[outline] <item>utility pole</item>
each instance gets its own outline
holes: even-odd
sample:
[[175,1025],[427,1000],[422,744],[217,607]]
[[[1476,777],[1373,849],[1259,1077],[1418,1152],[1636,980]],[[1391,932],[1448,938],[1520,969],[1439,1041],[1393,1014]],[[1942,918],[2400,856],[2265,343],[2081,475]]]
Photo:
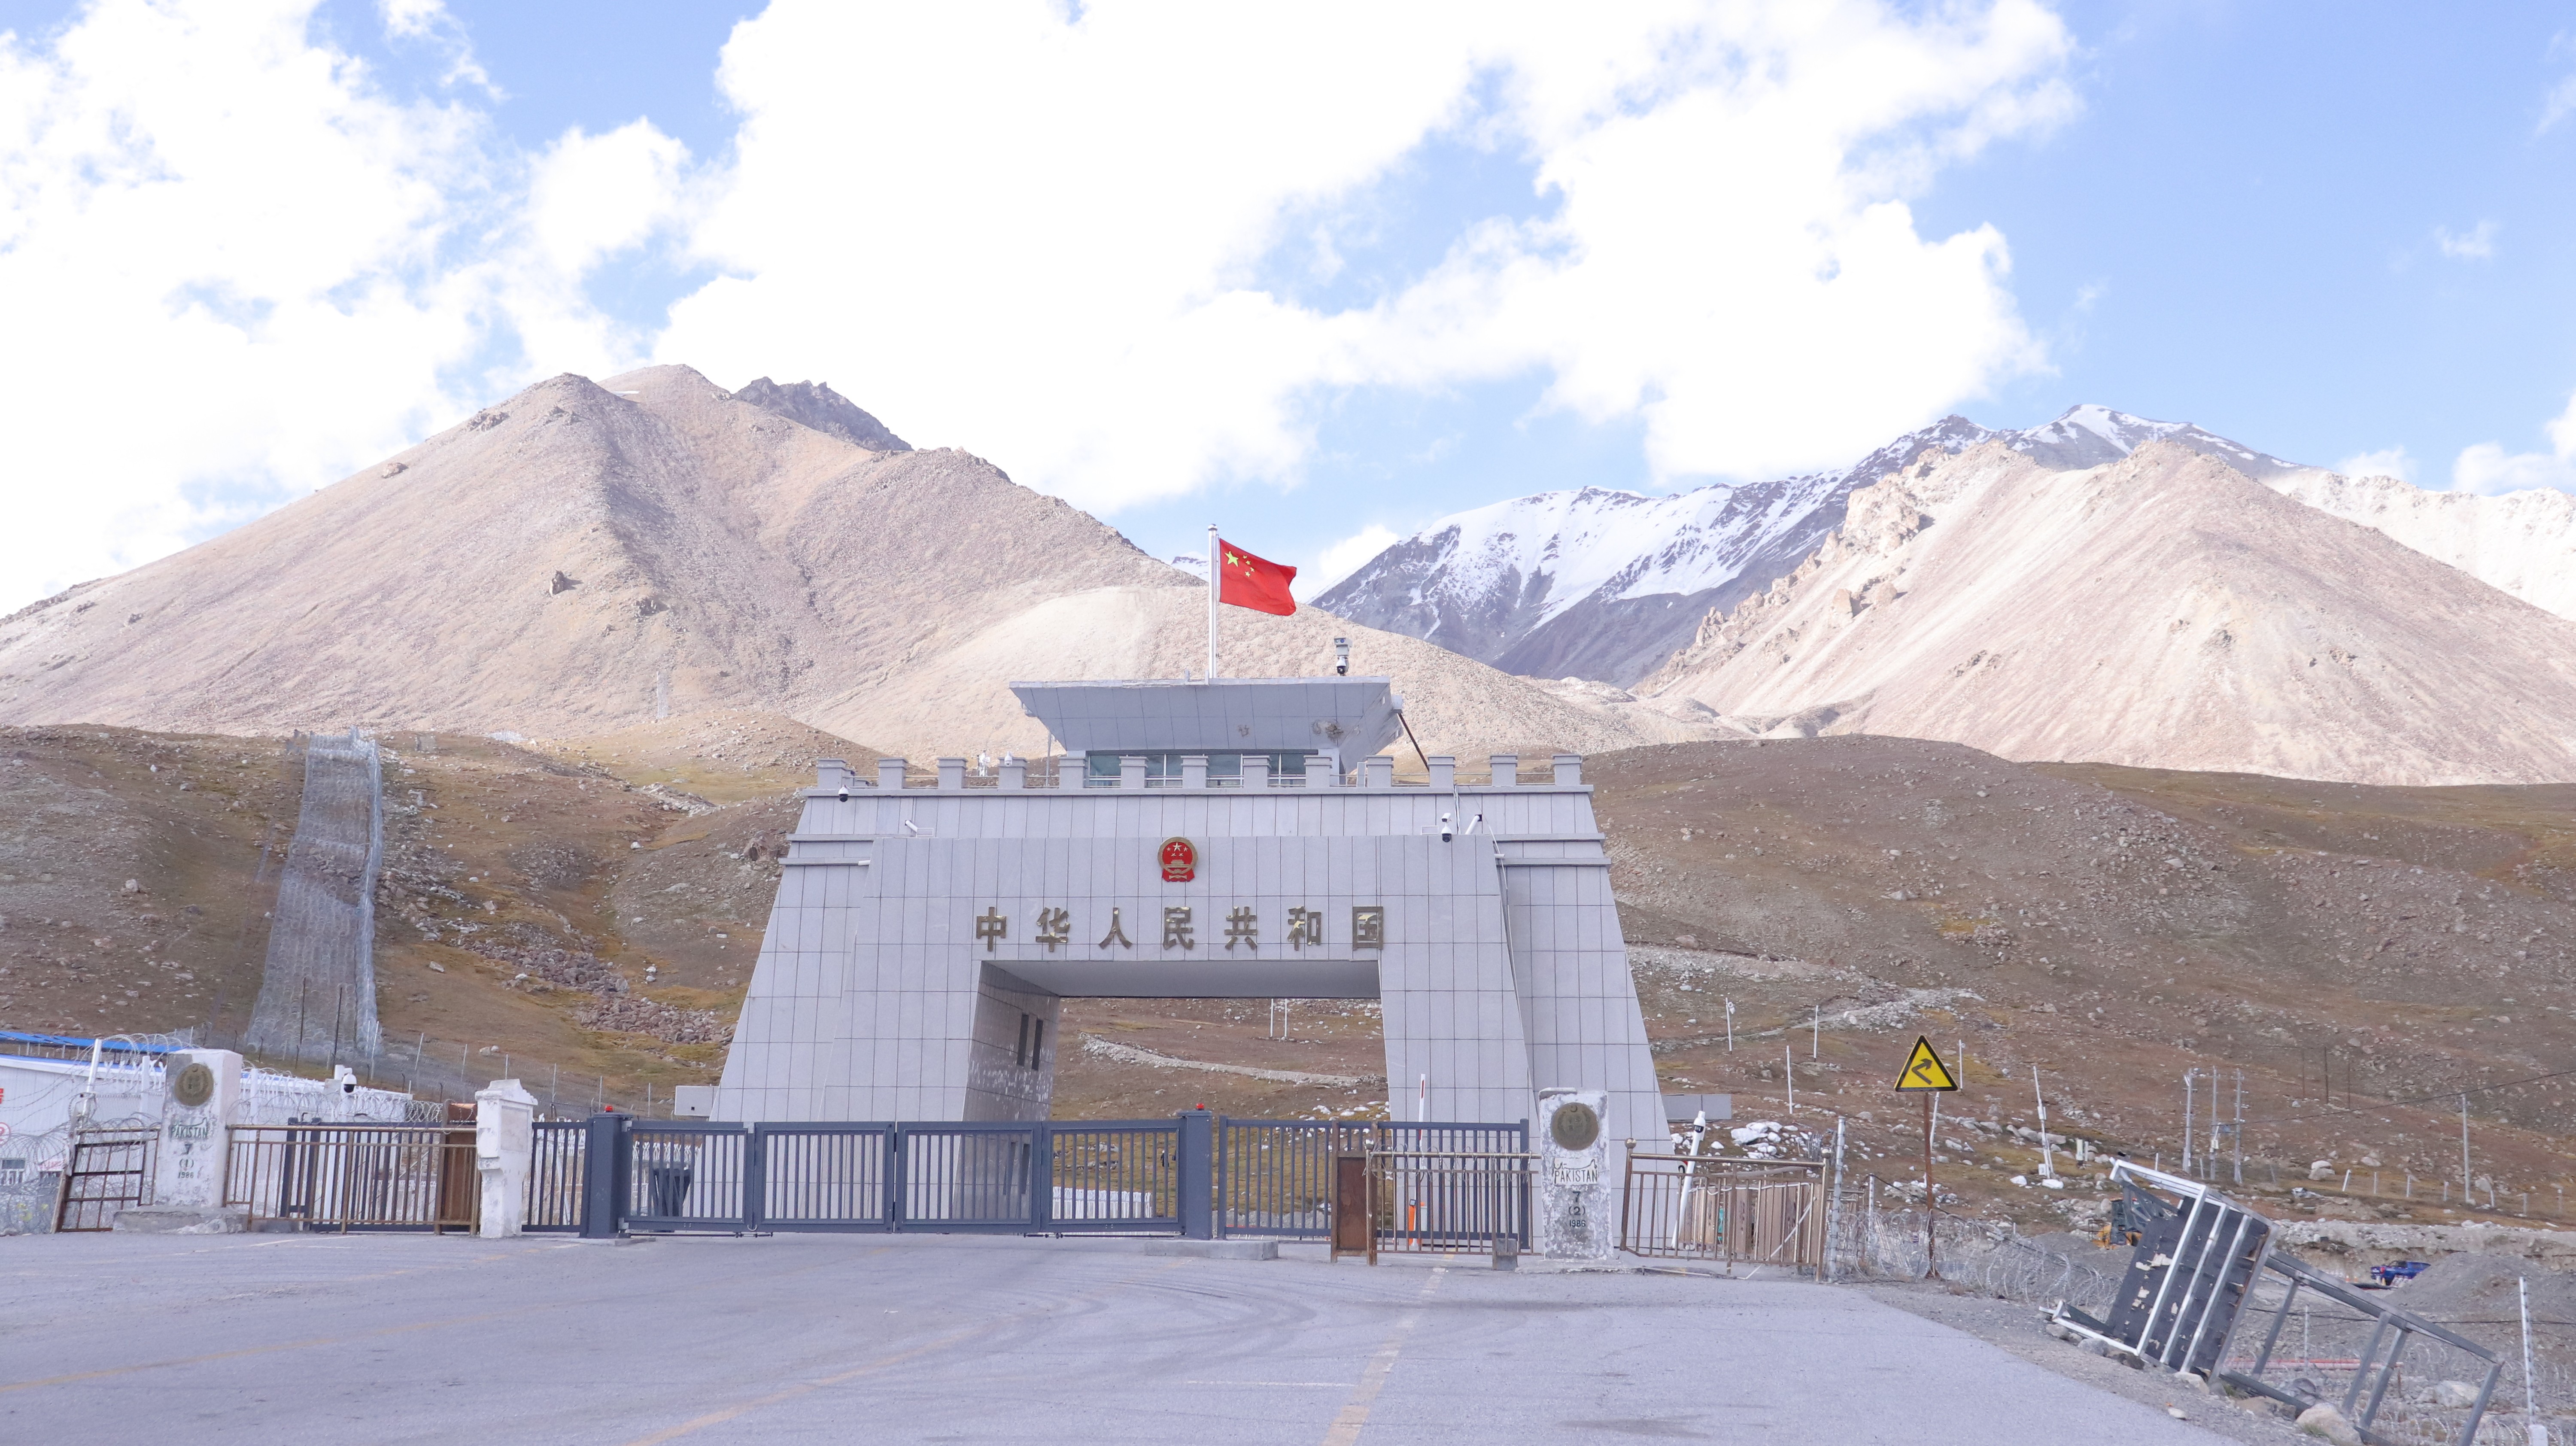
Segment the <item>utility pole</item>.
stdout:
[[1794,1114],[1795,1108],[1794,1085],[1794,1055],[1793,1046],[1784,1044],[1784,1074],[1787,1086],[1787,1113]]
[[2183,1135],[2181,1171],[2185,1177],[2192,1177],[2192,1143],[2194,1112],[2193,1107],[2193,1087],[2196,1070],[2187,1070],[2183,1078],[2186,1094],[2186,1111]]
[[2232,1183],[2237,1186],[2243,1186],[2242,1155],[2243,1081],[2242,1069],[2238,1068],[2235,1077],[2234,1118],[2230,1133],[2232,1153]]
[[2460,1096],[2463,1194],[2464,1206],[2468,1204],[2471,1179],[2469,1121],[2467,1096],[2464,1091]]
[[1732,1027],[1735,1011],[1735,1007],[1731,999],[1726,999],[1724,1003],[1726,1026],[1727,1050],[1732,1053],[1735,1047]]
[[1820,1029],[1821,1003],[1811,1005],[1811,1059],[1820,1058]]
[[2032,1069],[2035,1102],[2038,1115],[2039,1130],[2043,1147],[2042,1180],[2054,1177],[2053,1152],[2050,1143],[2044,1097],[2037,1065],[2033,1062]]

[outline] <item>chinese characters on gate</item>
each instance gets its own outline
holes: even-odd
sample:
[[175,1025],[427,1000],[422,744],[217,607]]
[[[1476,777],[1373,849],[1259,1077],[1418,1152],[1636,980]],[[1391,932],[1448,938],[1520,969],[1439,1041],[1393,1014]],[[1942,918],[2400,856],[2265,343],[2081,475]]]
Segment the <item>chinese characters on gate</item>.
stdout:
[[[1324,910],[1295,905],[1287,910],[1284,938],[1276,941],[1293,952],[1329,947]],[[1220,924],[1225,951],[1260,952],[1262,923],[1253,907],[1237,904],[1225,913]],[[1199,947],[1198,926],[1192,905],[1174,905],[1161,908],[1160,949],[1192,952]],[[1354,950],[1384,950],[1384,907],[1376,905],[1351,907],[1348,947]],[[1071,910],[1061,907],[1046,907],[1036,910],[1033,940],[1051,953],[1075,940]],[[991,905],[973,919],[974,937],[991,954],[1010,939],[1010,916]],[[1127,932],[1121,907],[1111,907],[1107,927],[1095,947],[1105,950],[1138,948]]]

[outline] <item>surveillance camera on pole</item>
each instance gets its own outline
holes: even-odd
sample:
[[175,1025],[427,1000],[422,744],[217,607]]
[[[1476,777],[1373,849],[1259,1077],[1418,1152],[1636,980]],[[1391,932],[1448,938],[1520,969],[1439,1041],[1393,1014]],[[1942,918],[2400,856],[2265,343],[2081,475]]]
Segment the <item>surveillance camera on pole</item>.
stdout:
[[1335,672],[1337,676],[1345,676],[1349,674],[1350,656],[1350,644],[1347,637],[1336,637],[1334,641],[1335,659]]

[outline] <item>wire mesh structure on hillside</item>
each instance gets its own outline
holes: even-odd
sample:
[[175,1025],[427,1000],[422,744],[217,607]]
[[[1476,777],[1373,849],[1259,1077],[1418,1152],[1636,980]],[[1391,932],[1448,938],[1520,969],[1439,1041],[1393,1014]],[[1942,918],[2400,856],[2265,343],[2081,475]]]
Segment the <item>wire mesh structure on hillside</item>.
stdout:
[[376,742],[352,732],[303,738],[305,773],[301,809],[275,904],[261,987],[245,1042],[249,1048],[276,1057],[325,1062],[373,1056],[382,1046],[372,965],[373,895],[382,855],[381,762]]

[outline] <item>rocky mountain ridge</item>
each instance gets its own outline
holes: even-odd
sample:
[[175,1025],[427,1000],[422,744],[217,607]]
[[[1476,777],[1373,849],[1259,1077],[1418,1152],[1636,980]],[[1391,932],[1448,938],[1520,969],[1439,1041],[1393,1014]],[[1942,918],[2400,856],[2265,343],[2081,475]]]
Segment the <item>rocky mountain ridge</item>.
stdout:
[[[0,723],[77,722],[230,734],[371,727],[580,737],[720,708],[754,708],[913,757],[1043,750],[1047,739],[1006,689],[1012,678],[1178,677],[1204,659],[1203,584],[1141,552],[1107,525],[957,449],[873,450],[844,436],[875,420],[821,386],[760,383],[730,394],[683,366],[655,366],[597,383],[569,374],[546,380],[352,477],[197,547],[54,597],[0,622]],[[1417,732],[1433,751],[1604,749],[1698,733],[1668,721],[1627,722],[1417,640],[1375,632],[1309,609],[1287,619],[1228,610],[1224,666],[1236,676],[1322,674],[1334,634],[1350,636],[1362,670],[1397,676]]]
[[2326,515],[2175,439],[2163,439],[2102,467],[2060,472],[1997,439],[1955,455],[1935,451],[1850,498],[1847,519],[1796,571],[1729,612],[1712,612],[1691,643],[1636,691],[1652,700],[1698,703],[1758,734],[1865,733],[1957,741],[2001,756],[2408,785],[2570,782],[2576,770],[2576,626],[2373,531]]
[[2148,441],[2165,441],[2222,459],[2255,477],[2293,476],[2309,470],[2185,424],[2151,421],[2088,403],[2040,427],[1999,432],[1954,415],[1889,443],[1848,468],[1750,484],[1721,483],[1666,497],[1595,488],[1537,494],[1454,514],[1393,545],[1317,599],[1318,605],[1374,627],[1424,638],[1513,673],[1631,685],[1685,645],[1710,609],[1726,610],[1796,568],[1842,519],[1844,500],[1933,447],[1952,453],[1992,441],[2059,471],[2117,461]]

